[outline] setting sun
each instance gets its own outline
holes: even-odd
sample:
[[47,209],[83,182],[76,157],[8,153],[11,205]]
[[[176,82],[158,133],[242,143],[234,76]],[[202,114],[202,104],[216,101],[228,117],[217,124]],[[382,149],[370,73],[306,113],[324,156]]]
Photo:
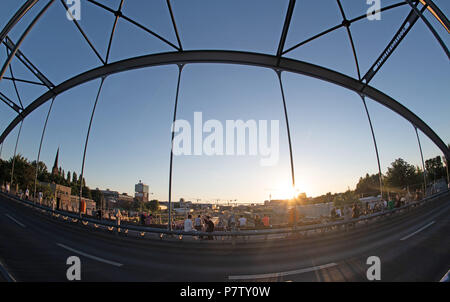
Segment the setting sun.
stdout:
[[281,184],[275,188],[271,193],[272,200],[273,199],[292,199],[299,195],[301,193],[306,193],[308,196],[308,191],[306,186],[302,184],[303,185],[297,185],[294,187],[290,184]]

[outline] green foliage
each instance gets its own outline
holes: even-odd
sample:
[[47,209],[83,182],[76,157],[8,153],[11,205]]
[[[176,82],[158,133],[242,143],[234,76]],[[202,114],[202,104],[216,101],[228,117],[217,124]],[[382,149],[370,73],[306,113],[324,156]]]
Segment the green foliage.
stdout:
[[371,196],[375,196],[379,195],[380,191],[380,185],[379,174],[371,174],[373,175],[366,174],[366,175],[363,179],[363,177],[360,178],[358,183],[357,183],[355,191],[358,195]]
[[77,183],[78,182],[77,173],[75,172],[73,172],[72,177],[72,183]]
[[92,190],[91,193],[92,199],[96,202],[97,208],[101,208],[104,203],[104,196],[102,192],[97,188],[96,190]]
[[359,202],[358,195],[354,192],[356,191],[347,190],[346,192],[339,194],[338,194],[335,196],[333,201],[335,206],[338,207],[344,206],[347,205],[351,205]]
[[148,209],[152,212],[155,212],[159,210],[160,204],[159,206],[159,201],[157,200],[152,200],[150,201],[146,204]]
[[433,181],[442,178],[446,177],[446,170],[444,166],[440,156],[437,156],[437,157],[429,159],[425,161],[425,165],[427,173],[427,176],[428,180]]
[[386,176],[386,183],[390,190],[400,189],[404,189],[409,185],[413,185],[421,183],[421,173],[414,166],[409,164],[403,159],[399,158],[394,161],[388,169]]
[[37,184],[36,188],[36,192],[42,192],[43,194],[43,198],[48,200],[54,197],[54,194],[49,184],[45,185],[41,184]]
[[[34,188],[34,182],[36,175],[36,161],[30,162],[20,154],[15,156],[13,187],[17,184],[20,190],[24,190],[28,188],[31,192]],[[62,172],[62,168],[57,169],[62,173],[56,175],[48,172],[47,166],[43,162],[39,162],[37,166],[37,181],[45,183],[53,183],[66,186],[71,187],[71,194],[77,196],[79,195],[80,191],[80,184],[79,184],[76,172],[72,172],[72,182],[70,179],[71,172],[69,170],[66,177]],[[0,159],[0,184],[5,184],[11,182],[11,173],[13,158],[12,158],[6,161]],[[89,187],[85,185],[85,180],[83,177],[83,187],[82,196],[86,198],[92,199],[92,193]],[[50,187],[47,187],[39,185],[37,188],[37,192],[41,191],[44,193],[44,197],[49,194]]]
[[19,154],[15,156],[15,162],[14,158],[10,158],[10,160],[6,162],[4,161],[1,162],[2,166],[0,170],[1,175],[0,176],[2,183],[11,182],[11,173],[13,161],[14,161],[14,174],[13,183],[18,185],[20,189],[26,190],[26,188],[30,189],[34,186],[35,172],[35,167],[26,159],[21,155]]

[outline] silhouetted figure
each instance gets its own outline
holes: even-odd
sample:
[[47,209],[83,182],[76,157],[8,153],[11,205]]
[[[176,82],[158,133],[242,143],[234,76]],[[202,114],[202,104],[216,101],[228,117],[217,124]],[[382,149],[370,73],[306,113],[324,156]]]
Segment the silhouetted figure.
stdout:
[[[207,216],[205,220],[206,232],[211,233],[214,231],[214,224],[211,220],[209,216]],[[211,236],[208,236],[208,240],[213,240],[213,236],[209,235]]]

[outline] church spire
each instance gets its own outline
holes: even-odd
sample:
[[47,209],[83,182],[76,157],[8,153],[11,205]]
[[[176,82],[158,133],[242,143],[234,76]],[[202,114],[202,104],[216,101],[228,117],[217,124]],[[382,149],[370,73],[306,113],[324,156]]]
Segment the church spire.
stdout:
[[54,165],[52,169],[52,174],[55,175],[59,175],[58,161],[59,155],[59,147],[58,147],[55,159]]

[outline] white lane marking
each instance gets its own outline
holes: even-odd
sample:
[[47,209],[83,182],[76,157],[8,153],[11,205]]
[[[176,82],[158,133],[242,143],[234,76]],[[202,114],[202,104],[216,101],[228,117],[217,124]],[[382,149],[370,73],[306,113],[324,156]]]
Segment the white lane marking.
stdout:
[[413,236],[418,233],[427,228],[436,222],[434,221],[433,221],[419,229],[412,233],[400,239],[402,241],[407,239]]
[[1,261],[0,263],[0,272],[8,282],[17,282],[17,281],[9,272],[5,267]]
[[20,222],[16,220],[16,219],[12,217],[8,214],[5,214],[5,216],[6,216],[22,227],[25,228],[26,226]]
[[68,250],[86,257],[91,259],[99,261],[105,263],[113,265],[119,267],[123,266],[123,264],[116,262],[108,260],[98,257],[85,253],[69,247],[63,244],[57,243],[57,245],[63,248]]
[[273,273],[261,274],[249,275],[245,275],[229,276],[228,278],[229,280],[260,279],[278,277],[290,275],[294,275],[308,272],[315,271],[327,268],[336,266],[338,264],[334,263],[330,263],[326,264],[312,267],[295,270],[282,272]]

